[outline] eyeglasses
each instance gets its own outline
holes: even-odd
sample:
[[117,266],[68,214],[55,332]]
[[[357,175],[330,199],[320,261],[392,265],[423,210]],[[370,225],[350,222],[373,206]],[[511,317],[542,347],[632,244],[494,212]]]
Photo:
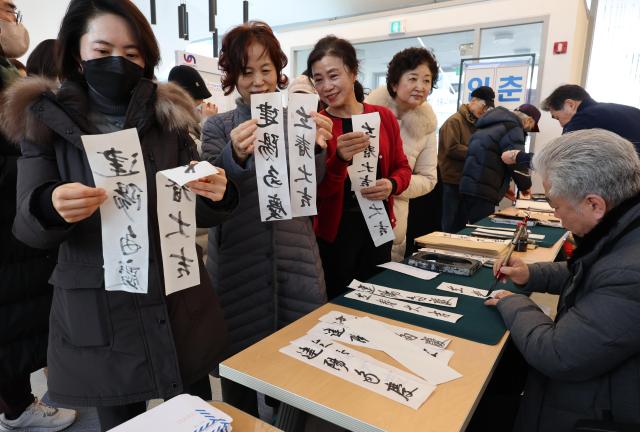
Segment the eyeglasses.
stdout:
[[21,11],[17,9],[9,9],[11,10],[4,9],[0,9],[1,12],[10,13],[14,15],[16,20],[16,23],[22,23],[23,17],[23,15]]

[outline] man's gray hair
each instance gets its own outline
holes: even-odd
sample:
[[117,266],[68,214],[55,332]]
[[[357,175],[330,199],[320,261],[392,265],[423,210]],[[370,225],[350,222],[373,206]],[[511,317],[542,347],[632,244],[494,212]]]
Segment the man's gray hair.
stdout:
[[532,162],[533,168],[552,185],[549,191],[550,198],[561,197],[577,204],[589,194],[599,195],[605,200],[610,210],[622,202],[640,192],[640,160],[633,144],[615,133],[601,129],[586,129],[565,134],[548,143],[541,151],[536,153]]

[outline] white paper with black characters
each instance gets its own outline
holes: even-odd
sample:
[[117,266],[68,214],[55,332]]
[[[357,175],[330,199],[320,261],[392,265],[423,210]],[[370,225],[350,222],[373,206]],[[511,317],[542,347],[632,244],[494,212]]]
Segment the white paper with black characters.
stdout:
[[254,157],[261,218],[263,222],[267,222],[291,219],[292,215],[284,129],[284,121],[281,92],[257,94],[251,95],[251,118],[257,120],[256,140],[254,144]]
[[353,156],[352,163],[348,168],[348,172],[351,182],[353,191],[358,191],[365,187],[375,186],[376,181],[378,160],[379,152],[380,116],[378,112],[362,114],[352,116],[352,122],[353,132],[362,132],[369,136],[370,142],[369,146],[363,151],[358,153]]
[[99,208],[101,223],[105,289],[109,291],[122,291],[145,294],[148,292],[148,264],[149,260],[148,217],[148,193],[143,156],[137,131],[133,128],[112,133],[95,135],[85,135],[81,137],[94,179],[95,186],[106,190],[108,198]]
[[416,302],[440,306],[454,308],[457,306],[457,297],[432,295],[419,293],[381,286],[374,284],[362,282],[355,279],[347,287],[359,292],[371,294],[391,299],[408,300]]
[[483,298],[487,298],[488,294],[488,290],[456,284],[445,282],[443,282],[436,287],[436,288],[440,290],[474,297]]
[[351,291],[344,296],[345,297],[367,303],[389,308],[443,321],[454,323],[458,321],[463,315],[450,312],[439,309],[418,305],[400,300],[394,300],[387,298],[377,296],[373,294],[355,291]]
[[369,200],[363,197],[360,191],[354,191],[356,196],[362,213],[374,244],[377,247],[395,239],[395,235],[389,218],[382,201],[378,200],[374,201]]
[[280,349],[280,352],[305,363],[397,402],[418,410],[435,389],[435,386],[429,383],[390,365],[378,361],[372,357],[330,340],[305,336]]
[[162,171],[156,173],[157,203],[157,209],[165,288],[166,295],[198,285],[200,281],[199,265],[195,243],[196,235],[196,194],[189,189],[186,183],[217,173],[217,169],[207,161],[195,163]]
[[313,94],[290,93],[288,103],[288,142],[289,164],[289,174],[291,193],[292,217],[307,216],[312,216],[317,214],[316,202],[317,190],[315,158],[315,147],[316,125],[310,113],[317,110],[318,96]]

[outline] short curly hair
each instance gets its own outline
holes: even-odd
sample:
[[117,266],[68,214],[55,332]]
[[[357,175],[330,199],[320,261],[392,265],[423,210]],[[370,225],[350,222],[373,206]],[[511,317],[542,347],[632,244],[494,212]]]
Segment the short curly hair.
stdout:
[[288,65],[288,60],[270,26],[262,21],[251,21],[235,27],[225,34],[222,40],[222,45],[218,65],[223,72],[221,82],[225,96],[232,93],[241,74],[245,71],[248,60],[247,48],[255,41],[264,47],[275,67],[278,80],[277,85],[279,89],[286,89],[288,82],[288,77],[281,72]]
[[425,63],[430,70],[432,77],[432,82],[431,91],[435,88],[437,88],[436,84],[438,80],[439,72],[439,66],[435,57],[432,52],[424,48],[411,47],[403,50],[395,54],[389,63],[386,78],[386,85],[389,93],[393,98],[398,94],[393,90],[393,86],[397,86],[403,74],[408,71],[412,70]]

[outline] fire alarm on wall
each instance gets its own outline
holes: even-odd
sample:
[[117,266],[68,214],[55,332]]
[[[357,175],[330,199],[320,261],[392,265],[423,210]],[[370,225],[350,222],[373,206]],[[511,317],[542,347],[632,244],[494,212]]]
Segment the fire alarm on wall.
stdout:
[[564,54],[567,52],[568,42],[566,41],[561,41],[559,42],[555,42],[553,46],[553,53],[556,54]]

